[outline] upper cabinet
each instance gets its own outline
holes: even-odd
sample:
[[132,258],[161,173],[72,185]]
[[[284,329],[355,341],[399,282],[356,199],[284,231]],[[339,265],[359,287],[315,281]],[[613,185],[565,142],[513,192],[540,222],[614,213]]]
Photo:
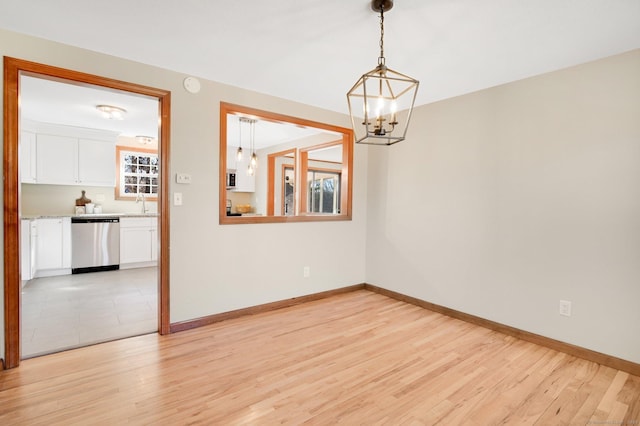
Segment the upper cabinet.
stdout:
[[[114,132],[107,132],[90,129],[81,129],[64,126],[48,125],[42,125],[34,132],[21,132],[21,182],[28,183],[66,185],[81,185],[115,187],[115,144],[117,136]],[[32,166],[35,163],[35,173]]]
[[20,161],[20,177],[22,183],[36,183],[36,133],[25,131],[20,131],[20,138],[19,147],[20,151],[19,155]]
[[88,139],[78,139],[78,183],[96,186],[107,186],[111,187],[115,186],[115,139],[111,142]]
[[36,138],[36,182],[42,184],[72,185],[77,183],[77,170],[78,166],[77,145],[77,138],[43,134],[38,134]]

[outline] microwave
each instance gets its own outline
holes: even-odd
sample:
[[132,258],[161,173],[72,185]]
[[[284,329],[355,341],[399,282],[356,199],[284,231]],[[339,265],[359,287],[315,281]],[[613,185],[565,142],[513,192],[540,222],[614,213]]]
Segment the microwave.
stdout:
[[226,174],[226,188],[229,189],[234,189],[236,186],[236,173],[233,171],[228,171]]

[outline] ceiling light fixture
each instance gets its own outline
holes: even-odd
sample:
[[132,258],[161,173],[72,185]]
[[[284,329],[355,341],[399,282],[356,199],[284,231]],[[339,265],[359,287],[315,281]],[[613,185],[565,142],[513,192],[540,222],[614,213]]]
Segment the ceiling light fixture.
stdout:
[[242,123],[247,119],[243,117],[239,117],[239,146],[236,152],[236,159],[238,162],[242,161],[243,156],[242,141]]
[[156,140],[155,139],[149,136],[142,136],[140,135],[135,137],[136,141],[141,144],[147,145],[152,143]]
[[127,111],[124,109],[119,107],[108,105],[97,105],[96,108],[98,110],[102,113],[103,117],[107,119],[118,120],[123,120],[125,115]]
[[[255,127],[257,120],[255,119],[244,117],[239,117],[240,131],[240,140],[241,138],[241,131],[243,123],[248,123],[250,126],[250,147],[249,147],[251,154],[246,171],[248,176],[253,176],[258,165],[257,155],[255,151]],[[241,139],[240,141],[240,147],[238,148],[237,155],[238,161],[241,161],[242,156]]]
[[347,94],[350,115],[355,136],[356,143],[379,145],[392,145],[405,139],[417,92],[419,81],[389,68],[385,65],[384,48],[384,12],[388,12],[393,6],[393,0],[371,0],[371,9],[380,13],[380,54],[376,68],[364,74],[360,78]]

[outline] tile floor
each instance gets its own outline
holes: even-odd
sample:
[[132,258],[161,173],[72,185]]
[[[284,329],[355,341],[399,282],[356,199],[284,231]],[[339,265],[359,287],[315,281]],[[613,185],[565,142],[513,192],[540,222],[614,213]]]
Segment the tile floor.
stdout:
[[22,290],[22,359],[73,348],[157,331],[157,268],[153,267],[39,278],[28,281]]

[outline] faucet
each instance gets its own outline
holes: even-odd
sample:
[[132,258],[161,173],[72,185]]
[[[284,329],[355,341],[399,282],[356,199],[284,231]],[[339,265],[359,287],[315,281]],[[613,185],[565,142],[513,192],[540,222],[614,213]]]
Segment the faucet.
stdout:
[[144,193],[137,193],[136,199],[136,203],[142,201],[142,213],[145,214],[148,212],[146,205],[146,203]]

